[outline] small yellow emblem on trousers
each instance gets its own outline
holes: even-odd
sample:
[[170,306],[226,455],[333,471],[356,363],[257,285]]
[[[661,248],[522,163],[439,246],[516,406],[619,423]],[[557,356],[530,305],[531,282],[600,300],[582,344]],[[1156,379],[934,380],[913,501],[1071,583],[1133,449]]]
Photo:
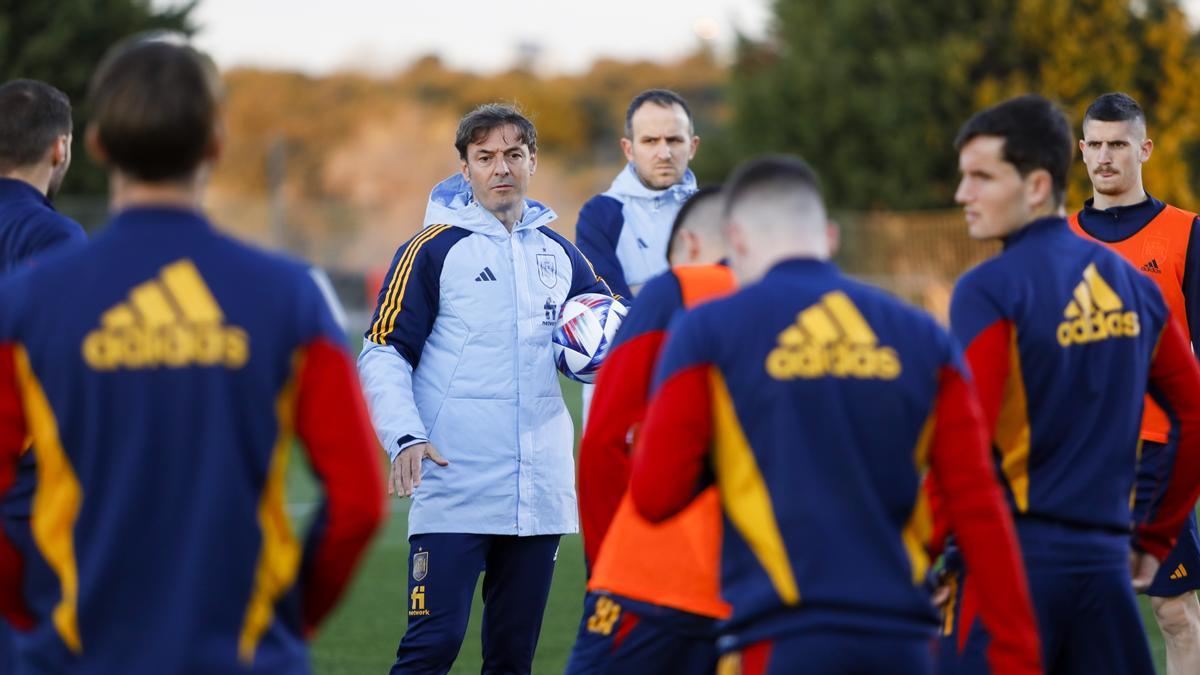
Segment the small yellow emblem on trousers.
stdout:
[[1183,564],[1179,564],[1175,571],[1168,577],[1172,580],[1178,580],[1188,576],[1188,574]]
[[812,379],[824,377],[893,380],[901,374],[901,364],[897,352],[891,347],[878,345],[878,338],[851,300],[842,291],[833,291],[822,296],[819,302],[801,311],[795,322],[779,334],[777,347],[768,354],[765,367],[768,375],[777,380]]
[[86,363],[95,370],[140,369],[163,367],[174,368],[193,366],[222,366],[232,369],[241,368],[249,359],[249,338],[241,327],[224,325],[224,313],[191,260],[181,259],[162,268],[157,278],[142,283],[131,290],[126,301],[115,305],[100,316],[100,327],[88,333],[82,345],[82,354]]

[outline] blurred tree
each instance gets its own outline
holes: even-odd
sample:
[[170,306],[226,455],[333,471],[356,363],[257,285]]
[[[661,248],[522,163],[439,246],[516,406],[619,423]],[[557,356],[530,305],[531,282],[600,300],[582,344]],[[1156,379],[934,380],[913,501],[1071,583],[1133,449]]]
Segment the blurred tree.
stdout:
[[0,82],[21,77],[42,80],[63,90],[72,100],[76,132],[73,147],[74,161],[63,190],[70,193],[102,193],[105,189],[104,173],[87,157],[82,144],[83,131],[87,115],[85,98],[88,81],[94,68],[108,48],[121,39],[140,32],[152,30],[171,30],[190,35],[195,30],[190,15],[199,0],[188,0],[166,6],[146,0],[56,0],[52,2],[31,2],[27,0],[0,0]]
[[[761,151],[794,152],[807,158],[822,173],[830,200],[840,208],[930,208],[951,205],[957,177],[956,156],[951,145],[954,132],[973,111],[1018,93],[1037,92],[1063,103],[1076,127],[1091,99],[1108,91],[1125,90],[1145,105],[1157,151],[1147,170],[1147,185],[1157,196],[1197,208],[1192,190],[1200,147],[1200,127],[1187,110],[1200,85],[1190,74],[1200,68],[1200,44],[1176,0],[982,0],[970,4],[940,0],[916,4],[895,0],[775,0],[775,22],[770,37],[761,43],[742,40],[729,86],[733,108],[731,161]],[[1087,194],[1085,173],[1075,172],[1071,200],[1074,205]]]

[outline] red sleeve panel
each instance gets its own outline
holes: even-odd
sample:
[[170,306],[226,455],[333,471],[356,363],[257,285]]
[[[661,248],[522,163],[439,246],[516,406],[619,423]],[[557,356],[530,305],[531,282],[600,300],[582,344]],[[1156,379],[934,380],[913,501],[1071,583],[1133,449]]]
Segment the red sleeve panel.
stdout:
[[637,440],[630,484],[634,505],[642,516],[652,522],[661,522],[683,510],[700,491],[712,434],[712,407],[710,389],[710,365],[697,364],[679,371],[663,382],[651,401],[642,430]]
[[[15,346],[11,344],[0,344],[0,500],[4,499],[15,480],[18,459],[26,444],[27,429],[15,365]],[[33,626],[33,618],[21,594],[21,581],[23,577],[23,562],[19,552],[7,538],[3,527],[0,527],[0,610],[10,623],[23,630],[27,630]]]
[[644,333],[618,345],[608,356],[598,376],[585,431],[581,441],[578,462],[578,489],[581,527],[588,566],[594,564],[602,542],[628,486],[630,470],[630,450],[629,437],[645,414],[646,400],[657,359],[666,334],[660,330]]
[[1134,541],[1138,547],[1162,560],[1174,545],[1177,536],[1200,494],[1200,368],[1177,321],[1168,320],[1161,334],[1150,372],[1151,387],[1172,413],[1178,425],[1178,446],[1170,476],[1170,481],[1159,508],[1151,521],[1137,525]]
[[1033,674],[1042,672],[1040,648],[1034,615],[1013,524],[990,459],[984,416],[967,381],[953,367],[944,367],[940,377],[940,390],[936,410],[936,424],[931,451],[931,472],[941,494],[942,507],[950,528],[955,533],[979,597],[981,617],[992,636],[988,654],[993,671],[998,673]]
[[326,498],[325,513],[314,526],[307,543],[302,592],[303,621],[306,632],[311,633],[338,601],[370,539],[383,517],[384,498],[378,444],[371,426],[354,367],[342,348],[324,337],[309,345],[300,373],[297,401],[297,433],[305,447],[313,469],[323,486]]
[[[1012,322],[1002,318],[978,333],[967,347],[965,357],[972,374],[974,389],[982,412],[985,434],[985,447],[990,447],[1002,406],[1004,390],[1011,366],[1009,353],[1012,335]],[[943,497],[932,472],[926,476],[924,487],[928,494],[933,520],[933,527],[930,546],[931,551],[935,556],[944,550],[946,537],[950,534],[949,523],[943,505]]]

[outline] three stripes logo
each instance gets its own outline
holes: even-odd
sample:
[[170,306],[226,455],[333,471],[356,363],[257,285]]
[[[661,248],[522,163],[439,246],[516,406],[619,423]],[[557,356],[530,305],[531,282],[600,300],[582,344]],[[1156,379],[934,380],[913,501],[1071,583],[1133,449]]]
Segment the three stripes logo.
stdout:
[[1173,572],[1170,576],[1170,580],[1179,580],[1184,578],[1188,576],[1188,573],[1183,564],[1179,564],[1177,568]]
[[441,224],[428,227],[413,238],[405,248],[391,275],[383,300],[379,306],[376,319],[372,324],[368,339],[377,344],[386,344],[386,338],[394,330],[415,260],[423,246],[443,232],[453,227],[449,225]]
[[485,267],[481,273],[474,279],[476,282],[495,281],[498,280],[492,271],[491,271],[489,267]]
[[1140,269],[1145,272],[1150,273],[1158,274],[1162,274],[1162,270],[1158,264],[1156,259],[1152,258],[1150,261],[1143,265]]
[[100,326],[87,334],[82,345],[82,355],[89,366],[101,372],[119,369],[178,368],[193,366],[222,366],[232,369],[242,368],[249,358],[249,337],[241,327],[224,325],[223,312],[193,263],[187,259],[181,259],[162,268],[156,278],[135,286],[129,293],[127,300],[112,307],[100,316]]
[[879,345],[877,336],[850,299],[840,290],[823,295],[818,303],[800,312],[795,322],[779,334],[776,347],[767,355],[766,366],[767,374],[776,380],[810,379],[826,377],[891,380],[899,376],[902,369],[897,352],[891,347]]
[[1125,310],[1121,299],[1111,287],[1101,276],[1093,263],[1083,271],[1083,279],[1074,289],[1073,296],[1064,310],[1064,321],[1059,324],[1056,335],[1061,346],[1066,347],[1077,344],[1084,344],[1117,337],[1137,337],[1140,333],[1139,318],[1135,312]]

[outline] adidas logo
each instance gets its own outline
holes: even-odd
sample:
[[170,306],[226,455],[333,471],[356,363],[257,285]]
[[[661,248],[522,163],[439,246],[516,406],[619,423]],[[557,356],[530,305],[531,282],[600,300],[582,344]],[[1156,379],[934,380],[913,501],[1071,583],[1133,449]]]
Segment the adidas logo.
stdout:
[[1175,571],[1168,577],[1172,580],[1178,580],[1188,576],[1188,574],[1183,564],[1179,564]]
[[1085,344],[1115,337],[1135,337],[1140,334],[1139,318],[1135,312],[1122,312],[1123,302],[1101,276],[1093,263],[1083,271],[1083,280],[1074,288],[1073,297],[1064,310],[1064,321],[1058,325],[1057,337],[1061,346],[1068,347],[1074,344]]
[[487,281],[496,281],[497,279],[493,272],[491,271],[489,267],[485,267],[483,270],[475,279],[476,282]]
[[1162,271],[1157,262],[1156,259],[1152,259],[1140,268],[1142,271],[1150,273],[1161,274]]
[[901,363],[894,348],[878,345],[878,338],[849,298],[839,290],[823,295],[818,303],[800,312],[795,323],[778,334],[778,346],[767,356],[766,367],[767,374],[776,380],[811,379],[824,377],[893,380],[901,374]]
[[127,299],[101,314],[100,327],[89,332],[83,341],[82,352],[85,362],[95,370],[108,371],[120,368],[139,369],[163,367],[218,366],[234,369],[243,367],[249,358],[249,338],[241,327],[223,325],[224,314],[191,260],[181,259],[162,268],[157,278],[138,285],[130,291]]

